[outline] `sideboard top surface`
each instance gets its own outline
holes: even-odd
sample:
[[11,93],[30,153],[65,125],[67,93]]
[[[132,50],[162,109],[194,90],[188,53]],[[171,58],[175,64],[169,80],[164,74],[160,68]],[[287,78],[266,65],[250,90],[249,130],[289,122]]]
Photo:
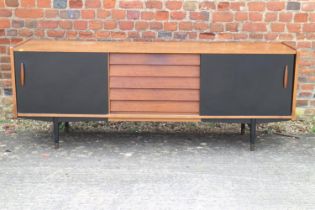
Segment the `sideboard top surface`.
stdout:
[[29,40],[18,44],[14,47],[14,51],[50,52],[98,52],[121,53],[178,53],[201,54],[296,54],[296,50],[282,43],[265,43],[243,42],[211,42],[213,43],[205,42],[138,42],[116,41],[107,42],[103,41],[64,41],[42,40]]

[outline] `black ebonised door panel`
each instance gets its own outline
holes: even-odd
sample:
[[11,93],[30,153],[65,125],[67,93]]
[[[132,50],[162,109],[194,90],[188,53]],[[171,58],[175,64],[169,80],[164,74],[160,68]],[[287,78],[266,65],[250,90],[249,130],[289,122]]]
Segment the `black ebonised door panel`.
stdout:
[[[200,114],[205,115],[228,116],[243,115],[247,116],[251,115],[282,116],[291,115],[294,67],[295,55],[224,55],[201,55],[201,82]],[[288,76],[288,81],[287,88],[284,88],[285,70],[287,64]]]
[[[17,96],[17,109],[19,113],[45,113],[78,114],[104,114],[108,113],[108,79],[107,74],[108,62],[106,53],[84,53],[38,52],[15,52],[14,56],[15,62],[15,68]],[[21,63],[23,63],[24,68],[25,82],[24,86],[21,85]]]

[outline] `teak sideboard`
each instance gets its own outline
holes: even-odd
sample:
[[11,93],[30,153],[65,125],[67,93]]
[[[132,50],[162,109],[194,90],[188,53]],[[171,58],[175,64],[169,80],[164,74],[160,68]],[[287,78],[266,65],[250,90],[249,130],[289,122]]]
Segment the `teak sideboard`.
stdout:
[[298,54],[296,50],[282,43],[244,43],[240,42],[226,43],[180,42],[111,42],[30,40],[11,47],[11,59],[15,117],[40,119],[53,121],[55,146],[59,147],[59,123],[64,122],[67,127],[71,120],[88,120],[101,119],[115,121],[175,121],[186,122],[213,121],[236,122],[241,123],[241,132],[244,133],[246,123],[250,128],[250,148],[254,151],[256,134],[256,123],[295,119]]

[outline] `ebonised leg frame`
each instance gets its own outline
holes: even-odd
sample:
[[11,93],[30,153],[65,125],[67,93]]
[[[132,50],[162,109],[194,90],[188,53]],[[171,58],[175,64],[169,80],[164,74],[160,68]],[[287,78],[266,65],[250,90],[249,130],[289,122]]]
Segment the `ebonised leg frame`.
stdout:
[[60,123],[58,119],[59,118],[53,118],[53,133],[54,139],[55,149],[58,149],[59,147],[59,127]]
[[[256,133],[256,119],[251,119],[249,124],[250,128],[250,151],[255,151]],[[59,147],[59,127],[60,123],[58,118],[53,118],[53,135],[54,137],[55,149],[58,149]],[[241,125],[241,134],[243,135],[245,132],[245,125],[243,122]],[[65,122],[65,130],[67,131],[69,128],[69,123],[67,122]]]
[[69,132],[70,125],[69,122],[65,122],[64,124],[65,128],[65,132]]
[[242,123],[241,126],[241,135],[244,135],[245,133],[245,123]]
[[256,119],[251,119],[250,122],[250,151],[255,151],[256,134]]

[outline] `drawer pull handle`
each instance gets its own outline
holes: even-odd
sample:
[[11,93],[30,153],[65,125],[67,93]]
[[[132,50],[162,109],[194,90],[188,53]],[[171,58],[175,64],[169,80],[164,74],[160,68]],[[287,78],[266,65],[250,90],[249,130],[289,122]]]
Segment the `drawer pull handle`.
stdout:
[[288,65],[286,65],[285,68],[284,72],[283,87],[286,88],[287,88],[288,84]]
[[21,63],[20,66],[20,81],[22,88],[24,86],[25,82],[25,76],[24,63]]

